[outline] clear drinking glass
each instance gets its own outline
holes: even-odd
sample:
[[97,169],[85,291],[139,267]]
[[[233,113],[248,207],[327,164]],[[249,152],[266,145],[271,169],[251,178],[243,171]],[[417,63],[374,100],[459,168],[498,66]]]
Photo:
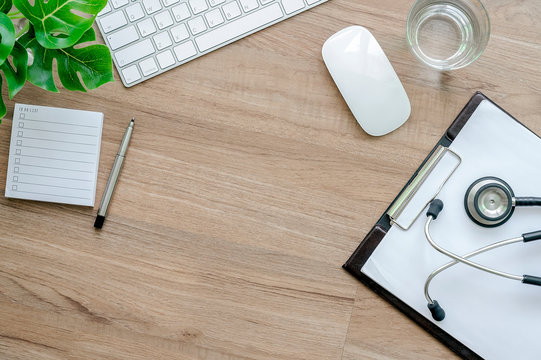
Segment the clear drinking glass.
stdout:
[[477,0],[417,0],[412,7],[408,16],[406,33],[409,46],[414,55],[424,63],[434,68],[442,70],[452,70],[461,68],[470,64],[480,56],[486,47],[490,34],[490,21],[486,10],[481,2]]

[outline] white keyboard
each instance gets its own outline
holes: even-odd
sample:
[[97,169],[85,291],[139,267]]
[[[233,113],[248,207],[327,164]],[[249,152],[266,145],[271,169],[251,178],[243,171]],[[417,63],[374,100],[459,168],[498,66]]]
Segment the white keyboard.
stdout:
[[109,0],[107,6],[97,15],[97,23],[104,38],[113,55],[113,59],[125,86],[130,87],[246,36],[322,3],[327,0]]

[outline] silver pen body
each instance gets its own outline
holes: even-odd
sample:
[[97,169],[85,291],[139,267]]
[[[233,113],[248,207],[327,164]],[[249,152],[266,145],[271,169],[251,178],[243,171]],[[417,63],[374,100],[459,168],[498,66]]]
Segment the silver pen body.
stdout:
[[94,227],[101,228],[105,217],[118,180],[128,146],[134,127],[134,119],[132,119],[124,135],[115,159],[103,194],[97,214],[97,218]]

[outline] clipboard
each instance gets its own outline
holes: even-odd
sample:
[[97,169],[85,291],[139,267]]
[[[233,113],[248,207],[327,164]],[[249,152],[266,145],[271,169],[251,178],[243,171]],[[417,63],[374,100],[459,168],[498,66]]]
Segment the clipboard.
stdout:
[[[409,225],[401,225],[389,215],[396,209],[398,203],[408,196],[408,192],[416,189],[419,177],[441,149],[450,147],[460,134],[472,116],[482,103],[490,103],[492,107],[500,111],[515,122],[514,126],[519,125],[527,132],[531,142],[539,142],[540,138],[480,92],[476,92],[459,114],[433,149],[377,222],[342,267],[384,299],[390,303],[461,357],[467,359],[482,359],[479,350],[475,349],[477,343],[462,340],[454,333],[430,318],[428,311],[423,312],[416,304],[412,305],[411,301],[406,301],[394,290],[382,285],[383,281],[376,281],[373,276],[363,272],[363,268],[374,257],[374,253],[382,247],[382,243],[393,226],[403,228],[402,231],[408,231]],[[505,239],[495,230],[492,242]],[[535,301],[539,301],[541,297],[541,290],[537,288],[539,295],[535,294]],[[424,300],[423,292],[419,292],[419,299]],[[380,261],[380,268],[385,269],[385,263]],[[479,272],[475,270],[471,270],[472,277]],[[418,241],[426,241],[423,234]],[[461,315],[454,312],[455,319]],[[412,221],[423,221],[415,217]],[[450,261],[446,257],[443,263]],[[541,267],[536,273],[541,273]],[[530,298],[533,293],[527,293]],[[523,233],[528,231],[521,231],[519,235]],[[518,286],[526,286],[522,284]]]

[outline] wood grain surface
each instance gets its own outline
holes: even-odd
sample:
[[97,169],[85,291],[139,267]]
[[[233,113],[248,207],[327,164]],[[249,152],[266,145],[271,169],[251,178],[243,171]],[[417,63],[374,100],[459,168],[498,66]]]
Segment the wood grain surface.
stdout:
[[[446,74],[422,66],[407,50],[404,26],[411,1],[381,0],[333,0],[297,16],[127,90],[119,80],[89,93],[48,93],[29,84],[8,104],[8,114],[0,126],[0,191],[4,190],[14,102],[102,111],[105,115],[97,192],[101,196],[123,132],[132,115],[137,119],[134,134],[106,223],[100,232],[92,228],[97,209],[0,198],[0,360],[102,359],[430,359],[455,358],[450,351],[340,268],[476,89],[480,90],[534,131],[541,135],[541,22],[541,2],[534,0],[486,0],[493,32],[487,49],[474,65]],[[412,113],[408,123],[381,139],[368,136],[356,123],[322,62],[321,45],[331,34],[353,23],[369,28],[383,47],[403,83],[411,101]]]

